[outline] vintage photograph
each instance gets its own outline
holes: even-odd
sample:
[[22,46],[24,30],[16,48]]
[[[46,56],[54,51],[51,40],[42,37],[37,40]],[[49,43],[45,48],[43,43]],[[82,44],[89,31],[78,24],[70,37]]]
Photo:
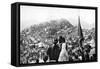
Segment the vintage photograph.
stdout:
[[96,51],[96,47],[95,42],[96,44],[95,27],[95,10],[93,9],[88,9],[70,8],[50,7],[38,6],[29,6],[21,5],[20,8],[20,64],[44,63],[48,63],[52,62],[56,63],[63,62],[69,62],[86,61],[95,61],[97,58]]

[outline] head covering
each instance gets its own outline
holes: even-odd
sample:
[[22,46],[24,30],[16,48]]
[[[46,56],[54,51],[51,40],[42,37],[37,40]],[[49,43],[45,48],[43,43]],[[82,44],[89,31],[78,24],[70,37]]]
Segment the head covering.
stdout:
[[59,36],[59,43],[64,43],[65,42],[65,38],[61,36]]
[[55,45],[58,41],[58,39],[54,39],[54,43]]

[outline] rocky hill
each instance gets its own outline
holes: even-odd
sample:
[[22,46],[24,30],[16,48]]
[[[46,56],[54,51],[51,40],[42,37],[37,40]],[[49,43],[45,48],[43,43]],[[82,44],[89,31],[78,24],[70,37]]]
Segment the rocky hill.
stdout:
[[[31,27],[26,29],[21,32],[21,34],[24,34],[24,37],[26,35],[27,38],[30,38],[28,37],[27,36],[29,36],[35,40],[38,41],[38,40],[43,42],[47,44],[52,44],[52,40],[55,38],[56,38],[61,35],[62,36],[66,38],[66,39],[73,36],[77,36],[77,31],[78,33],[77,28],[78,30],[77,26],[73,26],[68,20],[64,19],[61,19],[57,20],[53,20],[46,22],[41,23],[36,25],[31,26]],[[90,30],[90,31],[88,30],[85,30],[84,28],[83,33],[87,34],[85,33],[89,34],[86,32],[88,31],[90,32],[91,31],[93,30],[94,32],[94,29]]]

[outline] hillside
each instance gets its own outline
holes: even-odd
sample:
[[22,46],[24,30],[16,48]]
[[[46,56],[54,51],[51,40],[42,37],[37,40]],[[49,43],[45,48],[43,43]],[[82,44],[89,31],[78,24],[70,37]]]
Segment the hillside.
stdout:
[[[58,20],[53,20],[46,22],[41,23],[36,25],[31,26],[30,28],[24,29],[21,33],[21,37],[24,37],[21,39],[26,39],[24,38],[29,39],[31,39],[33,43],[34,43],[38,41],[40,41],[47,44],[51,45],[54,38],[56,38],[61,35],[62,36],[66,38],[64,39],[69,39],[71,37],[77,37],[77,34],[78,30],[77,32],[78,27],[77,26],[73,26],[68,20],[64,19],[60,19]],[[83,31],[84,36],[89,34],[90,32],[94,32],[94,28],[90,30],[86,30],[84,28]],[[94,36],[94,33],[93,34]],[[33,39],[35,40],[32,40]]]
[[[29,28],[22,31],[21,34],[25,34],[23,35],[27,34],[25,35],[31,35],[31,37],[36,39],[37,40],[41,40],[39,41],[46,42],[47,41],[52,39],[53,38],[57,38],[57,36],[62,35],[66,34],[64,35],[66,35],[67,30],[71,28],[73,28],[73,26],[68,20],[64,19],[59,19],[61,20],[50,20],[52,21],[42,23],[38,25],[34,25]],[[51,41],[49,41],[49,42],[50,42]]]

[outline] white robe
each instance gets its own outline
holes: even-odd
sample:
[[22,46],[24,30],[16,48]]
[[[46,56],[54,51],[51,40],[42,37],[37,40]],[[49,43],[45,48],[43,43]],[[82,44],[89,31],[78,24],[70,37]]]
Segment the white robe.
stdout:
[[63,42],[62,47],[59,57],[58,61],[69,61],[69,58],[68,53],[66,49],[66,43],[64,43]]

